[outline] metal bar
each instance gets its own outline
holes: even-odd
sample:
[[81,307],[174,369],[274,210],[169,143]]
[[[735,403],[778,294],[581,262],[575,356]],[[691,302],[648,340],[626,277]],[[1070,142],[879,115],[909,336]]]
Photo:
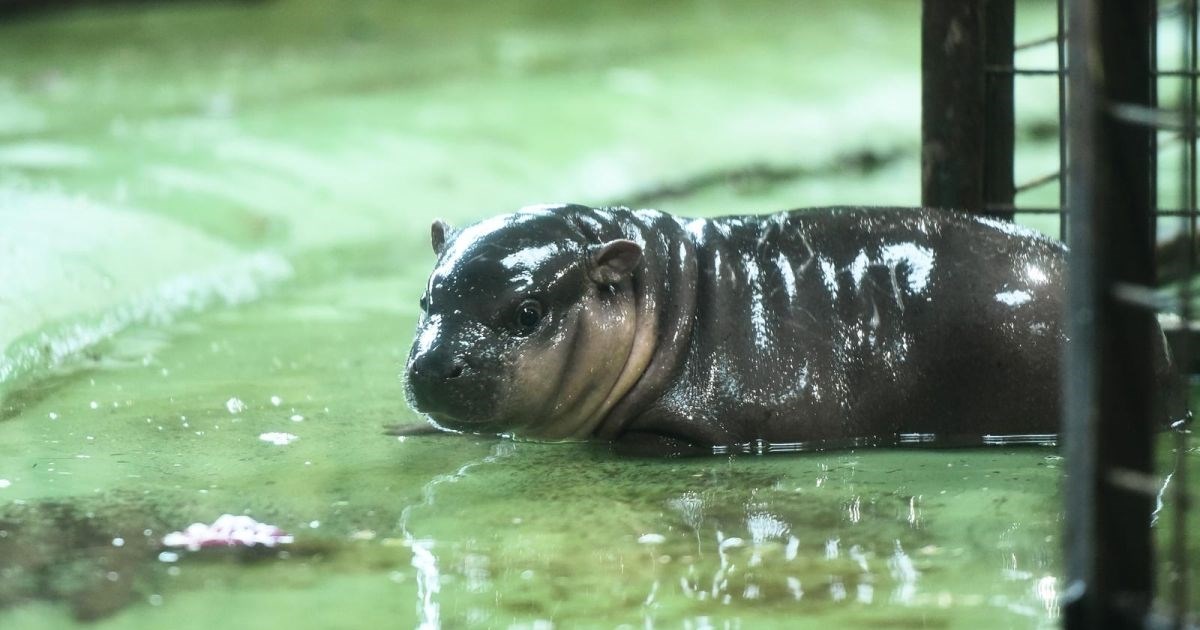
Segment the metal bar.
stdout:
[[1159,15],[1161,16],[1172,17],[1182,12],[1187,1],[1188,0],[1180,0],[1173,2],[1163,2],[1159,8]]
[[1064,74],[1067,70],[1034,68],[1017,68],[1011,65],[988,65],[983,70],[990,75],[1015,75],[1038,76],[1051,76]]
[[[1037,188],[1060,179],[1062,170],[1060,170],[1042,175],[1025,181],[1015,187],[1016,194],[1020,194]],[[988,210],[1003,211],[1034,212],[1065,212],[1065,187],[1060,182],[1060,202],[1063,208],[1043,210],[1029,210],[1014,208],[1011,204],[1006,208],[1001,207],[997,204],[988,204]],[[1150,168],[1151,172],[1157,173],[1157,154],[1163,147],[1172,145],[1181,141],[1182,137],[1178,134],[1168,138],[1167,143],[1158,143],[1156,139],[1154,150],[1152,154]],[[1156,209],[1150,218],[1152,222],[1156,216],[1164,215],[1157,208],[1157,191],[1155,187],[1152,191],[1151,207]],[[1060,164],[1065,163],[1065,137],[1060,143]],[[1187,213],[1187,210],[1165,212]],[[1153,98],[1157,99],[1157,88],[1155,84],[1155,94]],[[1065,106],[1065,100],[1061,100],[1059,106]]]
[[985,79],[983,41],[983,0],[925,0],[922,5],[922,204],[927,207],[956,208],[977,212],[983,209],[984,116]]
[[1184,112],[1169,110],[1165,110],[1149,105],[1143,105],[1134,103],[1114,102],[1109,106],[1110,114],[1114,117],[1127,123],[1160,129],[1176,131],[1184,129],[1187,124],[1187,117]]
[[[989,204],[987,208],[988,212],[1012,212],[1019,215],[1022,214],[1039,215],[1052,214],[1063,214],[1069,216],[1068,211],[1062,208],[1039,206],[1024,207],[1011,204]],[[1197,211],[1184,209],[1166,209],[1158,210],[1155,215],[1165,217],[1189,217],[1197,213]]]
[[[1149,140],[1151,146],[1148,158],[1149,162],[1147,168],[1150,179],[1147,221],[1148,221],[1148,235],[1151,240],[1150,248],[1157,255],[1158,185],[1158,153],[1161,148],[1158,142],[1158,133],[1150,133]],[[1148,102],[1151,107],[1158,108],[1159,104],[1158,95],[1158,78],[1154,73],[1158,66],[1158,57],[1157,52],[1158,40],[1157,36],[1158,26],[1158,0],[1148,1],[1150,16],[1148,36],[1150,77],[1148,81],[1149,97]],[[1156,265],[1152,263],[1151,268],[1152,278],[1157,279]]]
[[1114,284],[1148,285],[1152,279],[1152,251],[1147,219],[1153,179],[1148,168],[1154,130],[1118,121],[1105,104],[1115,102],[1151,106],[1150,29],[1154,27],[1150,3],[1125,0],[1072,0],[1070,6],[1069,126],[1068,209],[1070,215],[1067,336],[1064,381],[1064,428],[1066,464],[1066,556],[1067,584],[1064,593],[1064,620],[1067,628],[1142,628],[1153,594],[1152,547],[1149,524],[1153,498],[1125,481],[1144,477],[1152,472],[1152,430],[1149,422],[1153,372],[1150,352],[1154,318],[1150,312],[1114,298]]
[[[992,74],[1007,74],[1041,76],[1050,75],[1064,75],[1068,73],[1066,67],[1062,70],[1046,68],[1018,68],[1013,66],[995,65],[985,67],[985,72]],[[1151,73],[1159,77],[1195,77],[1200,76],[1200,71],[1174,70],[1156,70]]]
[[1058,84],[1058,141],[1059,153],[1058,157],[1059,165],[1059,207],[1061,211],[1059,221],[1059,237],[1062,242],[1066,240],[1068,220],[1066,216],[1068,182],[1060,175],[1067,172],[1068,166],[1068,144],[1066,135],[1067,127],[1067,102],[1068,96],[1066,67],[1067,69],[1067,26],[1064,6],[1065,0],[1056,0],[1057,26],[1056,65],[1061,72],[1057,76]]
[[1060,179],[1060,172],[1056,171],[1026,181],[1016,186],[1016,193],[1022,193],[1042,186]]
[[1015,51],[1022,51],[1042,46],[1051,43],[1057,42],[1060,38],[1060,34],[1052,34],[1017,44],[1013,47]]
[[[988,204],[1001,203],[1012,204],[1015,197],[1014,174],[1015,119],[1014,102],[1014,76],[993,74],[984,78],[985,88],[983,106],[984,119],[983,192],[984,212]],[[987,0],[984,11],[984,63],[990,65],[1013,65],[1015,33],[1015,0]],[[1013,213],[988,213],[1011,221]]]
[[[1184,0],[1184,18],[1182,27],[1184,40],[1182,67],[1186,74],[1181,102],[1185,123],[1181,134],[1184,144],[1181,179],[1181,203],[1190,212],[1182,219],[1187,246],[1184,280],[1179,283],[1180,318],[1184,328],[1184,334],[1179,335],[1174,346],[1177,362],[1185,371],[1191,367],[1190,347],[1191,309],[1191,280],[1195,274],[1197,219],[1197,168],[1196,139],[1197,87],[1198,41],[1200,33],[1197,22],[1197,4],[1195,0]],[[1174,444],[1175,456],[1173,476],[1175,509],[1170,553],[1172,568],[1171,577],[1171,614],[1174,628],[1183,628],[1187,622],[1189,599],[1190,566],[1187,557],[1187,513],[1190,507],[1187,468],[1188,435],[1186,425],[1176,428]]]
[[988,212],[1011,212],[1015,214],[1029,214],[1034,215],[1057,214],[1063,214],[1067,211],[1063,208],[1041,207],[1021,207],[1010,204],[992,204],[987,207]]

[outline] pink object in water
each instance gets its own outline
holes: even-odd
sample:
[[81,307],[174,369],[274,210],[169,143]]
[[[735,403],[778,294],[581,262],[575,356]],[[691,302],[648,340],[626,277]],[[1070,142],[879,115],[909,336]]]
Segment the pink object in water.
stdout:
[[202,548],[223,546],[229,547],[262,545],[268,547],[292,543],[295,539],[276,526],[261,523],[248,516],[226,514],[221,516],[211,525],[200,523],[194,523],[181,532],[172,532],[163,537],[162,544],[168,547],[185,547],[193,552]]

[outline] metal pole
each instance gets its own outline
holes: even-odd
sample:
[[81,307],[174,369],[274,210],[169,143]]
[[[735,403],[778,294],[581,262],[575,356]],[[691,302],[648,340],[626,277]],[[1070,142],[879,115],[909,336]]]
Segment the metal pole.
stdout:
[[922,4],[922,204],[927,207],[978,209],[982,203],[982,185],[983,125],[981,105],[984,97],[984,60],[982,46],[982,3],[978,0],[924,0]]
[[1155,28],[1152,0],[1072,0],[1070,6],[1068,136],[1070,158],[1068,188],[1070,261],[1067,322],[1069,339],[1065,359],[1064,435],[1067,464],[1067,584],[1064,590],[1066,628],[1142,628],[1153,594],[1153,546],[1148,523],[1153,506],[1152,444],[1153,314],[1144,307],[1120,301],[1116,296],[1118,288],[1150,286],[1152,279],[1152,254],[1149,216],[1154,178],[1150,170],[1154,129],[1118,121],[1111,113],[1121,105],[1152,107],[1151,29]]
[[[1194,344],[1191,328],[1193,316],[1191,283],[1195,273],[1197,228],[1197,123],[1197,67],[1200,44],[1198,33],[1200,17],[1196,0],[1183,0],[1181,27],[1183,39],[1181,68],[1184,72],[1180,102],[1184,124],[1182,135],[1184,146],[1181,167],[1181,206],[1187,213],[1181,220],[1187,245],[1183,279],[1179,284],[1180,315],[1183,325],[1175,347],[1177,361],[1185,375],[1185,381],[1190,390],[1191,378],[1191,357]],[[1174,505],[1173,533],[1169,551],[1171,567],[1170,588],[1172,627],[1178,629],[1185,627],[1189,613],[1189,588],[1191,568],[1187,553],[1187,517],[1191,504],[1187,466],[1188,426],[1178,426],[1174,435],[1175,457],[1173,475],[1174,490],[1172,494]]]
[[[984,122],[983,183],[983,203],[985,208],[991,206],[1012,206],[1015,198],[1014,167],[1015,120],[1014,103],[1014,72],[1015,42],[1015,0],[986,0],[984,12],[985,91],[983,105]],[[1012,220],[1013,212],[990,211],[989,215]]]
[[927,207],[952,208],[1012,219],[1012,211],[987,211],[988,205],[1011,207],[1014,197],[1013,164],[1014,121],[1013,98],[1013,73],[1015,0],[924,0],[922,14],[922,204]]

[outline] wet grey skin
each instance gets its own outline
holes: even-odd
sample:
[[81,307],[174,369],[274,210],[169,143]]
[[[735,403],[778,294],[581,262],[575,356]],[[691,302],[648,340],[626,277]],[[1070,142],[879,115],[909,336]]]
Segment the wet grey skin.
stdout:
[[[980,444],[984,435],[1054,434],[1058,424],[1065,249],[1059,242],[1008,223],[944,211],[890,208],[819,208],[766,215],[687,219],[652,210],[559,205],[530,207],[457,230],[435,221],[431,236],[438,258],[421,301],[423,311],[406,369],[408,402],[439,429],[541,440],[605,440],[634,453],[695,453],[754,443],[826,447],[918,441],[945,444]],[[1166,384],[1170,361],[1160,340],[1157,377]]]

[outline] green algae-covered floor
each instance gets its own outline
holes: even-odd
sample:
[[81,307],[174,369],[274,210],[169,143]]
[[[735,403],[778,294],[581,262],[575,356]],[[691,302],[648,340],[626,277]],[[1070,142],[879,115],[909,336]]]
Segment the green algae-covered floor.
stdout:
[[[384,425],[415,420],[398,385],[429,266],[428,225],[435,216],[461,223],[534,202],[644,200],[687,215],[758,211],[827,203],[910,204],[918,202],[918,5],[914,2],[601,2],[561,4],[508,0],[492,3],[272,2],[129,5],[48,13],[0,23],[0,429],[0,628],[130,628],[623,627],[1038,627],[1055,625],[1061,580],[1060,460],[1056,449],[882,450],[683,460],[628,460],[597,446],[523,443],[465,436],[386,437]],[[162,535],[228,513],[249,515],[295,535],[282,552],[207,550],[163,555]],[[1020,29],[1036,32],[1046,9],[1022,4]],[[788,177],[719,177],[758,165]],[[296,436],[285,445],[262,439],[273,432]],[[1160,534],[1169,536],[1170,500]]]

